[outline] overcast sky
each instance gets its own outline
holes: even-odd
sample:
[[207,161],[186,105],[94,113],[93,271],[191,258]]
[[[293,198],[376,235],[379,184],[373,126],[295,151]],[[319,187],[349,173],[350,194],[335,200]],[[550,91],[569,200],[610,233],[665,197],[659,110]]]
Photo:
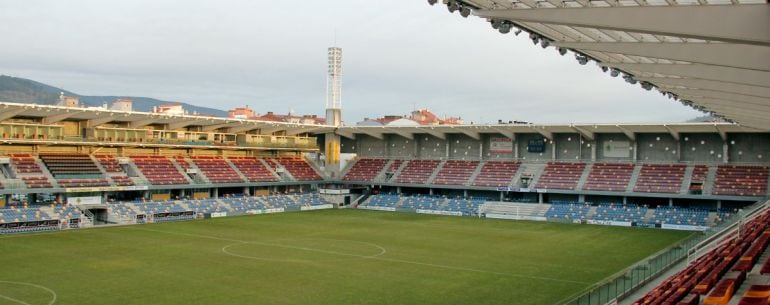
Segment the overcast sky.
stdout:
[[262,113],[268,111],[322,114],[325,94],[326,49],[335,43],[343,49],[343,116],[348,123],[386,114],[404,114],[416,107],[426,107],[441,115],[457,115],[469,122],[495,122],[499,119],[551,123],[588,122],[661,122],[682,121],[696,117],[699,113],[663,97],[659,93],[645,91],[601,72],[595,64],[579,65],[571,54],[562,57],[553,48],[545,49],[533,45],[526,35],[499,34],[481,19],[449,14],[444,5],[429,6],[425,0],[239,1],[161,1],[0,0],[0,74],[29,78],[85,95],[110,95],[143,96],[224,109],[247,105]]

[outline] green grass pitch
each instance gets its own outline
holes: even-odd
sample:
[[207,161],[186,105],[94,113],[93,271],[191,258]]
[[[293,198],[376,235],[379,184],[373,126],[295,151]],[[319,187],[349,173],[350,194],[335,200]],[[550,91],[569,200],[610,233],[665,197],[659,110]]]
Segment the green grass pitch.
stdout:
[[686,232],[599,226],[484,219],[354,210],[319,211],[224,218],[209,220],[116,227],[0,237],[0,304],[50,304],[55,296],[55,304],[503,304],[550,305],[574,294],[641,259],[690,235]]

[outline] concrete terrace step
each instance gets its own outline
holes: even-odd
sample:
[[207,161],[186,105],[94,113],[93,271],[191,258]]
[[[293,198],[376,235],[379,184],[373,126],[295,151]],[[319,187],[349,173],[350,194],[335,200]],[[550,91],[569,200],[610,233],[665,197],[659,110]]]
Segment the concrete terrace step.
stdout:
[[576,186],[576,190],[582,190],[583,186],[584,186],[593,167],[593,166],[594,165],[589,163],[584,166],[584,170],[581,176],[578,181],[577,185]]
[[687,194],[690,185],[692,181],[692,175],[694,170],[694,166],[692,165],[688,165],[685,170],[685,171],[681,187],[679,193],[682,194]]
[[465,185],[473,185],[474,182],[478,175],[480,174],[483,167],[485,163],[485,161],[480,161],[477,166],[472,173]]
[[440,162],[429,177],[428,178],[426,182],[426,184],[432,184],[435,179],[446,163],[446,161],[445,160],[441,160]]
[[633,192],[634,188],[635,187],[637,183],[643,166],[640,164],[636,164],[638,165],[635,165],[630,178],[629,183],[626,189],[627,192]]

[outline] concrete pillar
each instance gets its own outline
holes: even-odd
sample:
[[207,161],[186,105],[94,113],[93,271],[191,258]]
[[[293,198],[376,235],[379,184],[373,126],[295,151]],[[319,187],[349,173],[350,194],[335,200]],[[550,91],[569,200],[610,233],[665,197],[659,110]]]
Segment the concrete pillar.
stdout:
[[717,204],[716,208],[719,209],[721,209],[722,205],[722,201],[721,200],[717,200],[716,204]]
[[468,198],[468,192],[467,190],[463,190],[463,196],[464,198]]
[[682,161],[681,144],[681,140],[677,141],[676,153],[676,157],[677,161]]
[[185,197],[185,189],[180,189],[180,196],[178,197],[183,198]]
[[429,188],[429,195],[433,195],[434,193],[432,188]]
[[213,188],[213,198],[215,199],[219,198],[218,189],[219,188]]
[[578,199],[579,202],[585,202],[585,195],[583,194],[579,194]]
[[624,196],[622,198],[622,202],[625,206],[628,202],[628,197]]
[[543,193],[538,193],[538,203],[542,203],[540,204],[544,203],[543,200],[544,198]]
[[633,161],[636,162],[638,158],[638,142],[635,140],[632,141],[633,145]]
[[326,133],[324,138],[325,140],[325,146],[323,149],[325,153],[326,159],[324,166],[324,170],[330,177],[334,178],[338,176],[341,169],[340,166],[340,156],[341,140],[340,136],[333,133]]
[[243,189],[243,193],[245,196],[249,196],[250,194],[250,188],[248,187],[244,187]]
[[552,160],[556,160],[557,158],[557,144],[554,136],[554,139],[550,141],[551,145],[551,158]]
[[597,158],[597,141],[592,141],[591,146],[591,161],[593,161],[595,162]]
[[450,155],[450,141],[447,139],[449,138],[448,136],[446,141],[445,139],[445,159],[449,159]]
[[668,206],[671,207],[673,206],[673,198],[669,198],[668,201]]
[[402,194],[401,189],[400,185],[399,187],[398,185],[396,192],[397,190],[397,194],[400,194],[398,195]]
[[484,144],[483,140],[479,142],[479,159],[482,160],[484,159],[483,142]]
[[729,156],[729,149],[728,142],[725,140],[723,143],[723,151],[722,155],[723,163],[727,163],[730,161]]
[[499,201],[503,201],[504,199],[504,194],[503,192],[499,192]]
[[519,148],[518,139],[517,139],[513,141],[514,147],[514,159],[518,159],[520,158],[519,153]]

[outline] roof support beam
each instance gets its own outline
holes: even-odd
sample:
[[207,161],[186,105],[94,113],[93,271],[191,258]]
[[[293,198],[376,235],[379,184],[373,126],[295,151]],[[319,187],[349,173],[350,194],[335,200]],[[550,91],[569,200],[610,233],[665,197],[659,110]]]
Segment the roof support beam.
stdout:
[[719,134],[723,141],[727,141],[727,132],[722,129],[721,129],[719,125],[716,125],[714,126],[716,130]]
[[[229,132],[232,133],[246,132],[249,131],[256,129],[260,129],[261,127],[260,125],[253,123],[245,123],[243,124],[231,127],[230,128]],[[281,128],[278,130],[282,130],[286,128]]]
[[541,126],[540,127],[536,126],[530,126],[532,130],[533,130],[540,134],[549,140],[553,140],[553,133],[546,130],[545,131],[545,127]]
[[410,140],[414,140],[414,134],[410,132],[405,132],[396,128],[389,128],[385,130],[387,130],[398,135],[408,139]]
[[[279,131],[287,129],[286,128],[286,126],[278,125],[264,125],[262,126],[257,126],[253,129],[255,129],[259,128],[259,134],[268,135],[272,134]],[[230,132],[238,132],[232,130],[240,130],[239,127],[230,127]]]
[[139,128],[144,127],[153,123],[154,123],[160,119],[158,118],[153,118],[155,117],[152,118],[135,121],[133,121],[129,122],[129,126],[132,128]]
[[492,127],[493,130],[510,139],[513,141],[517,140],[516,139],[515,132],[514,132],[511,130],[506,129],[497,127]]
[[629,72],[634,71],[672,75],[691,78],[697,78],[718,81],[759,86],[767,87],[770,82],[770,72],[719,66],[698,64],[637,64],[615,63],[602,63],[606,66],[615,68]]
[[591,141],[594,141],[595,139],[595,133],[580,127],[574,126],[570,126],[579,133],[582,137]]
[[169,130],[173,130],[185,127],[192,125],[196,123],[204,122],[204,120],[187,120],[181,119],[168,124],[168,128]]
[[458,131],[463,134],[475,140],[480,140],[481,138],[479,133],[477,132],[470,131],[465,128],[460,128],[454,129],[454,128],[452,129]]
[[79,111],[71,111],[67,110],[63,113],[56,114],[49,116],[43,117],[42,122],[44,124],[52,124],[56,123],[80,113]]
[[446,140],[446,133],[438,131],[432,128],[421,128],[420,131],[428,134],[432,136],[442,140]]
[[6,106],[6,107],[1,110],[3,111],[0,111],[0,120],[4,120],[12,118],[22,113],[27,109],[26,107],[22,107],[15,109],[11,110],[7,110],[8,106]]
[[[770,71],[770,47],[766,47],[754,45],[723,43],[666,43],[624,42],[556,42],[552,45],[566,48],[632,55],[697,63],[747,69]],[[740,56],[725,56],[725,54],[740,54]]]
[[208,132],[223,128],[229,127],[236,123],[223,123],[221,124],[206,125],[201,127],[202,132]]
[[327,126],[320,126],[318,127],[309,128],[305,127],[291,128],[286,130],[286,135],[289,136],[295,136],[299,134],[306,133],[310,133],[327,128]]
[[109,113],[93,119],[88,120],[88,126],[91,127],[96,127],[109,122],[117,120],[113,113]]
[[738,43],[770,46],[770,12],[770,7],[766,4],[747,4],[743,5],[659,6],[613,7],[561,8],[527,9],[475,10],[474,15],[482,17],[501,18],[519,22],[532,22],[633,32]]
[[641,81],[646,81],[654,84],[660,87],[669,86],[678,86],[691,88],[704,89],[729,93],[735,93],[770,98],[770,87],[766,87],[729,83],[710,80],[691,78],[676,78],[654,77],[635,77],[636,80]]
[[338,128],[334,131],[337,135],[353,140],[355,140],[357,135],[347,130],[343,130]]
[[630,140],[635,141],[636,141],[636,138],[635,133],[625,128],[620,126],[621,125],[616,125],[616,127],[624,133]]
[[359,132],[378,139],[380,140],[384,140],[384,137],[383,132],[374,132],[364,129],[360,129]]
[[665,124],[663,126],[671,135],[676,141],[679,141],[680,139],[680,133],[669,126]]

